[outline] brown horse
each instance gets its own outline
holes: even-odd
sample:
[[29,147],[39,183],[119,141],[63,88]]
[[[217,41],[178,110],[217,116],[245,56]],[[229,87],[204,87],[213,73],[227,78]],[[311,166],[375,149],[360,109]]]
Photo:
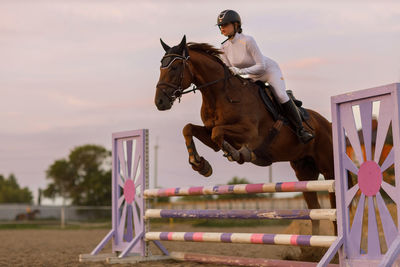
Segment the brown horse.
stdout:
[[15,220],[19,221],[22,220],[35,220],[35,218],[36,214],[40,214],[40,210],[36,209],[33,211],[29,211],[29,210],[25,213],[21,213],[16,215]]
[[[239,163],[248,162],[261,166],[269,166],[272,162],[289,161],[296,174],[297,178],[301,181],[318,179],[320,173],[327,179],[334,179],[333,149],[332,144],[331,123],[318,113],[312,110],[308,110],[310,117],[308,123],[316,137],[307,144],[301,143],[290,126],[275,122],[270,114],[266,109],[259,95],[259,87],[255,83],[237,76],[232,75],[227,67],[218,56],[222,52],[207,44],[192,43],[186,44],[185,35],[180,44],[171,48],[161,40],[161,44],[166,52],[161,62],[160,75],[155,97],[155,104],[159,110],[169,110],[176,99],[187,93],[183,90],[193,83],[202,94],[201,118],[205,126],[188,124],[182,129],[189,155],[189,162],[194,170],[205,176],[212,175],[212,169],[208,161],[198,154],[193,140],[193,136],[215,151],[223,150],[229,160],[233,160]],[[316,209],[320,208],[316,192],[304,192],[304,196],[309,209]],[[319,221],[313,221],[313,234],[317,234],[319,229]],[[332,208],[336,206],[334,194],[330,193],[330,200]]]

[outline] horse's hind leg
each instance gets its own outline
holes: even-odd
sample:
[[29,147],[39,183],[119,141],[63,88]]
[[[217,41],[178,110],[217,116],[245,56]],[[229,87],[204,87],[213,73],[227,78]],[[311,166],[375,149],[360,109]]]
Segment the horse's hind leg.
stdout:
[[[336,209],[336,196],[334,192],[330,192],[329,195],[330,205],[332,209]],[[327,173],[323,173],[325,180],[330,180],[334,179],[334,175],[333,172],[325,172]],[[333,221],[334,231],[335,235],[337,235],[337,220]]]
[[[316,167],[313,159],[307,156],[306,158],[296,161],[289,162],[294,170],[299,181],[303,181],[316,180],[318,179],[319,173]],[[303,195],[307,204],[308,209],[321,209],[316,192],[303,192]],[[319,220],[312,220],[312,235],[319,235],[319,228],[320,224]]]
[[[318,200],[317,193],[315,192],[303,192],[303,195],[307,204],[309,210],[310,209],[319,209],[321,208],[319,203]],[[313,235],[317,235],[319,234],[319,230],[320,224],[319,220],[312,220],[312,233]]]
[[[317,160],[316,161],[318,168],[321,172],[326,180],[333,180],[334,178],[334,168],[333,159],[332,142],[330,138],[324,143],[327,145],[325,150],[321,149],[321,150],[316,156]],[[333,192],[329,193],[329,195],[330,205],[332,209],[336,209],[336,199],[335,194],[336,193]],[[333,221],[333,223],[335,235],[337,235],[337,221]],[[349,188],[353,185],[352,184],[351,175],[349,175],[349,181],[351,186]]]
[[[250,162],[256,159],[254,152],[248,148],[247,144],[250,140],[254,140],[257,136],[257,132],[254,127],[248,125],[242,124],[243,125],[238,124],[236,125],[225,125],[217,126],[213,128],[211,138],[214,143],[224,151],[229,160],[239,162],[237,163],[241,164],[245,162]],[[230,143],[226,140],[233,140],[234,143]]]
[[193,139],[193,135],[206,145],[210,147],[216,151],[220,151],[218,147],[211,139],[211,131],[207,130],[204,126],[195,125],[191,124],[187,124],[183,129],[183,133],[185,141],[189,155],[189,162],[194,170],[198,171],[202,175],[207,177],[212,174],[212,168],[208,161],[199,155],[197,151]]

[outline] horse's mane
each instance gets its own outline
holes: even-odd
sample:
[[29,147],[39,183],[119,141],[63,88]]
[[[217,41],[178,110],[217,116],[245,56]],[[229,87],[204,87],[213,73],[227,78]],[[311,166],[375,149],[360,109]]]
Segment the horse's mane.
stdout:
[[199,52],[222,65],[226,72],[235,78],[236,78],[242,81],[250,81],[248,82],[253,83],[251,80],[243,78],[244,77],[238,76],[239,75],[234,76],[228,71],[228,67],[227,66],[222,60],[219,56],[219,55],[224,53],[224,52],[207,43],[203,43],[189,42],[188,44],[187,42],[188,49],[194,51]]
[[223,53],[222,51],[207,43],[201,43],[189,42],[187,45],[189,50],[191,50],[199,52],[207,55],[215,61],[221,64],[225,67],[227,67],[226,66],[219,56],[219,55]]

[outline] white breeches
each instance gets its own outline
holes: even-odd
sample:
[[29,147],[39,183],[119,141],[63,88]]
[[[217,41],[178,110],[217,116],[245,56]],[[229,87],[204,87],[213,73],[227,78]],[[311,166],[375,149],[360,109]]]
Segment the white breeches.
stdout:
[[284,103],[290,100],[286,92],[286,87],[284,79],[281,71],[278,66],[274,68],[269,68],[267,72],[264,76],[266,78],[266,82],[272,86],[273,88],[273,92],[275,96],[280,103]]

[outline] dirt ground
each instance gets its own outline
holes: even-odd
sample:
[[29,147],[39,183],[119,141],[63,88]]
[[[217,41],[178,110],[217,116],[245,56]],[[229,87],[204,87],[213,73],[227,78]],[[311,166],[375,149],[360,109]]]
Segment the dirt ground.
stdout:
[[[87,254],[96,246],[107,233],[107,229],[98,229],[94,230],[0,230],[0,266],[87,266],[91,267],[104,266],[109,266],[106,262],[87,263],[89,262],[79,263],[78,258],[79,254]],[[303,251],[297,247],[265,245],[232,244],[210,243],[180,242],[163,242],[164,246],[171,251],[184,251],[200,253],[210,253],[214,254],[277,259],[297,259],[304,260],[301,255],[310,254],[317,255],[315,261],[320,258],[323,252],[307,251]],[[217,232],[238,232],[261,233],[278,233],[307,234],[311,226],[305,222],[296,222],[289,226],[266,226],[246,228],[242,227],[210,228],[194,227],[187,225],[175,224],[172,228],[168,226],[152,226],[152,231],[194,231]],[[120,264],[116,266],[216,266],[212,264],[201,264],[182,262],[169,261],[129,264]],[[111,252],[111,246],[109,243],[102,252]],[[158,249],[152,246],[151,251],[155,254],[161,254]],[[330,223],[326,222],[326,226],[320,228],[325,229],[330,228]],[[328,231],[320,234],[332,234]]]

